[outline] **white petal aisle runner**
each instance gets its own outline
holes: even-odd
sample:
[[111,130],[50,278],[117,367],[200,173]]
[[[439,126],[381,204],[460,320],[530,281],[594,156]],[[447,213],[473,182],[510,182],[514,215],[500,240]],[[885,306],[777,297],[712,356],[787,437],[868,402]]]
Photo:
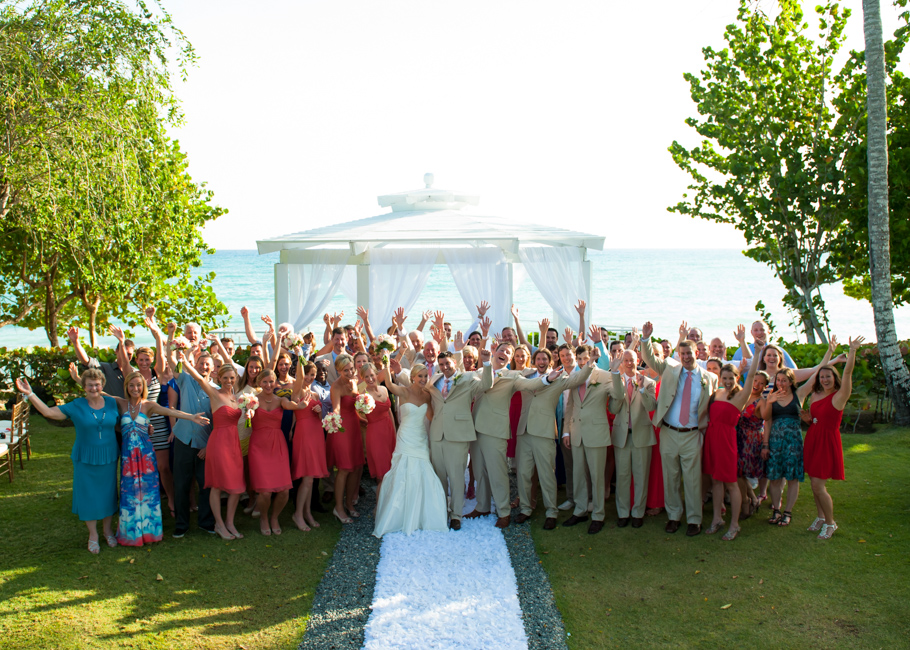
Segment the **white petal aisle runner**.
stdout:
[[494,526],[495,516],[463,521],[459,532],[418,531],[409,536],[397,532],[383,536],[371,614],[365,629],[365,649],[370,650],[429,648],[488,649],[527,649],[527,643],[517,591],[517,583],[502,532]]

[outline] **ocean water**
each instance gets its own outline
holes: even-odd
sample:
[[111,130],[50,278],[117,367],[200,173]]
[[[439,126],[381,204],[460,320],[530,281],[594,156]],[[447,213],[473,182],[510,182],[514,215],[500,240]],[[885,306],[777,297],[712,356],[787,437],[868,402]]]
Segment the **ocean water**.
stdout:
[[[709,249],[698,250],[632,249],[590,252],[594,289],[587,321],[613,327],[641,326],[647,319],[653,321],[657,335],[675,340],[681,320],[702,328],[706,337],[721,336],[732,345],[734,328],[739,322],[748,325],[758,317],[754,306],[761,299],[772,314],[777,334],[790,341],[797,338],[796,329],[788,324],[791,318],[779,301],[784,289],[768,267],[743,256],[739,250]],[[205,258],[202,272],[215,271],[214,290],[232,313],[227,329],[242,331],[241,306],[249,307],[257,334],[262,332],[261,314],[274,314],[274,266],[279,254],[258,255],[252,250],[223,250]],[[409,316],[408,324],[417,324],[424,309],[443,310],[456,329],[468,327],[474,315],[465,308],[446,265],[437,265],[429,276],[428,283]],[[871,305],[845,296],[839,284],[822,289],[829,312],[831,330],[844,343],[849,336],[864,335],[869,341],[875,338]],[[542,317],[552,318],[552,311],[528,277],[513,294],[525,333],[533,331]],[[10,326],[0,328],[0,346],[40,345],[48,343],[43,330],[31,331]],[[345,312],[344,323],[354,322],[356,306],[340,294],[328,305],[327,312]],[[910,339],[910,308],[904,307],[895,311],[898,337]],[[140,342],[151,342],[151,336],[140,330],[135,339]],[[313,331],[320,332],[324,326],[321,321],[310,324]]]

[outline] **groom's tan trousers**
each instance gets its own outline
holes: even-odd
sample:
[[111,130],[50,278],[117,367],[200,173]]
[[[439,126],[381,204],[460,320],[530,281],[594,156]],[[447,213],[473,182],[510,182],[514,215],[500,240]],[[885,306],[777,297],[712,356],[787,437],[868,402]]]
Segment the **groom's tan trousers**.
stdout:
[[444,490],[449,496],[450,510],[449,519],[461,520],[464,508],[464,497],[465,485],[464,478],[471,443],[467,441],[461,442],[449,441],[444,438],[439,441],[430,441],[430,456],[433,467],[442,484]]

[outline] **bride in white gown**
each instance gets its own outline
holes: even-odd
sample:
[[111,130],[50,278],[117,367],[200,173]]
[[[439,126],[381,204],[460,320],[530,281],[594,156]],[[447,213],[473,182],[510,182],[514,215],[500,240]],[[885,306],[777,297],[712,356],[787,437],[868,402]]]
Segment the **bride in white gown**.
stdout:
[[447,502],[442,486],[430,462],[427,423],[427,419],[432,417],[432,408],[425,388],[428,378],[427,368],[420,363],[411,368],[411,385],[406,387],[393,384],[387,367],[384,372],[385,385],[400,399],[400,410],[401,420],[390,470],[384,477],[377,505],[373,535],[379,537],[390,532],[401,532],[409,534],[416,530],[447,531]]

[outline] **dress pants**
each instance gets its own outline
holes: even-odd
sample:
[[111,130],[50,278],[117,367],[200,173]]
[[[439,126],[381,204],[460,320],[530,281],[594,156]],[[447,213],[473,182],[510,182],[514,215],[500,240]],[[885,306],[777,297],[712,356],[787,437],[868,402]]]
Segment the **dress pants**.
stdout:
[[[626,447],[613,447],[616,464],[616,500],[617,514],[619,518],[628,518],[630,515],[635,518],[644,518],[647,500],[649,475],[652,451],[652,446],[640,447],[635,447],[627,437]],[[634,502],[630,507],[630,493],[633,480],[635,489]]]
[[174,464],[173,471],[176,523],[175,530],[179,532],[188,530],[190,515],[190,501],[189,497],[194,477],[199,487],[197,502],[198,510],[197,524],[202,528],[209,531],[214,530],[215,520],[209,501],[210,488],[205,488],[205,460],[198,458],[199,449],[193,448],[179,440],[175,438],[174,449]]
[[[546,518],[556,518],[558,514],[557,503],[557,488],[555,474],[555,461],[556,453],[553,443],[553,439],[540,437],[526,433],[517,437],[516,456],[518,460],[518,491],[520,503],[520,510],[522,514],[531,515],[532,511],[531,502],[532,478],[536,466],[543,503],[546,507]],[[568,483],[572,480],[569,476]]]
[[682,433],[662,425],[660,435],[660,450],[664,482],[665,506],[669,520],[681,521],[683,513],[683,501],[680,492],[680,481],[684,490],[686,521],[690,524],[701,524],[703,503],[701,486],[702,464],[702,434],[698,430]]
[[492,512],[491,499],[495,502],[498,518],[510,516],[510,496],[507,454],[507,439],[493,436],[477,432],[477,440],[471,443],[471,456],[474,462],[474,473],[477,480],[476,500],[476,510],[480,512]]
[[430,458],[433,468],[441,482],[445,493],[449,495],[450,519],[462,520],[464,508],[465,472],[468,462],[468,455],[471,443],[450,441],[444,438],[439,441],[430,441]]
[[[588,502],[593,500],[592,519],[596,521],[605,521],[605,481],[604,477],[608,447],[586,447],[582,444],[577,447],[573,445],[572,452],[574,457],[573,478],[573,490],[575,498],[574,516],[583,516],[587,511]],[[588,486],[589,479],[591,486],[590,493]]]
[[[562,448],[562,460],[566,478],[565,489],[566,499],[574,504],[575,503],[573,486],[574,480],[574,470],[573,453],[572,449],[566,449],[564,445]],[[562,444],[561,439],[559,444]]]

